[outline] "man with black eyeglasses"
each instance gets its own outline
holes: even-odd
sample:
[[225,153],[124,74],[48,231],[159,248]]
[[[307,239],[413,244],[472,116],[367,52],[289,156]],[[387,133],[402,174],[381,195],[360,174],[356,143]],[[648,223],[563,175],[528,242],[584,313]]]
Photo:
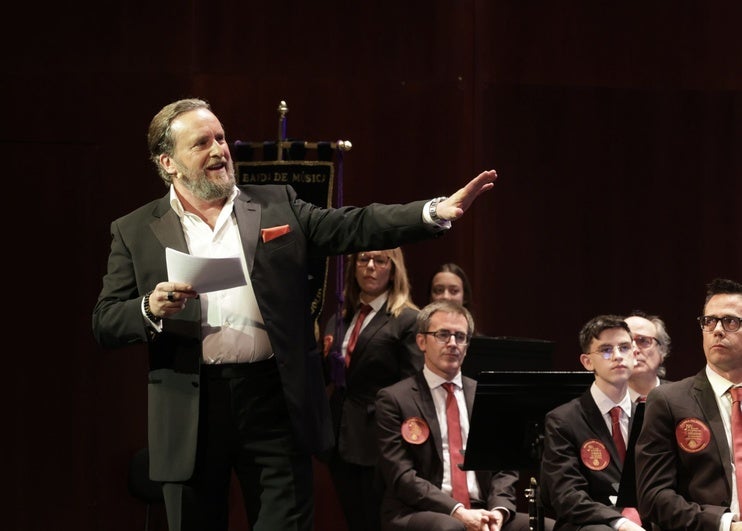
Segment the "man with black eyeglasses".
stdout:
[[[474,321],[469,311],[453,300],[438,300],[420,310],[417,320],[417,344],[426,358],[422,371],[393,385],[381,389],[377,395],[376,406],[377,431],[380,456],[378,466],[384,489],[381,516],[383,531],[465,531],[527,531],[529,526],[528,514],[516,512],[516,487],[518,471],[463,471],[459,466],[463,461],[463,454],[448,449],[465,448],[477,381],[462,375],[461,368],[474,327]],[[546,519],[545,530],[552,530],[554,520]],[[458,417],[458,430],[448,429],[456,424],[451,417]],[[503,436],[510,436],[503,425]]]
[[630,398],[628,384],[635,361],[635,349],[630,328],[620,315],[599,315],[587,322],[579,332],[580,361],[585,369],[594,373],[594,382],[581,396],[551,410],[545,417],[543,450],[540,470],[541,496],[546,513],[555,515],[556,521],[555,530],[574,531],[582,529],[594,531],[640,531],[644,529],[634,506],[621,506],[619,498],[626,448],[632,429],[635,407]]
[[[702,316],[698,317],[707,366],[694,376],[659,386],[650,393],[646,405],[644,425],[636,446],[637,486],[640,514],[645,515],[663,530],[741,531],[739,495],[742,491],[741,475],[735,477],[734,448],[733,421],[735,407],[739,412],[739,403],[732,405],[733,388],[742,385],[742,331],[739,326],[742,316],[742,283],[727,279],[716,279],[708,284]],[[742,474],[742,463],[735,468]]]

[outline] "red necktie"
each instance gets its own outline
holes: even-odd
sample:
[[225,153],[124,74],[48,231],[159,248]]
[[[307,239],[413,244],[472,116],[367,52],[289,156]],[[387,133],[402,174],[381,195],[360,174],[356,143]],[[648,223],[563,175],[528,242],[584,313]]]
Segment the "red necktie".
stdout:
[[370,305],[366,304],[362,304],[360,308],[358,316],[350,336],[346,351],[345,360],[346,367],[349,366],[351,354],[355,347],[359,336],[361,327],[365,319],[372,309]]
[[447,392],[446,403],[446,414],[448,433],[449,458],[450,462],[452,491],[452,497],[456,500],[464,504],[465,508],[470,508],[470,501],[467,483],[466,472],[458,465],[463,464],[462,439],[458,404],[454,394],[454,384],[449,382],[441,384]]
[[742,413],[740,409],[740,401],[742,398],[742,388],[736,387],[729,388],[732,398],[732,405],[731,424],[733,448],[738,498],[741,509],[742,507]]
[[622,463],[625,458],[626,450],[625,442],[621,433],[620,420],[621,409],[618,405],[610,410],[612,422],[612,434],[615,445]]

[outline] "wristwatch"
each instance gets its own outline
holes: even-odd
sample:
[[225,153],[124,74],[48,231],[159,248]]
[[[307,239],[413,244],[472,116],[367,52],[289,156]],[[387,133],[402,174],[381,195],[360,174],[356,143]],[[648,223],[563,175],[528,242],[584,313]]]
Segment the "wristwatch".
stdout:
[[447,196],[441,196],[434,199],[430,202],[429,209],[429,216],[433,222],[437,223],[444,220],[437,214],[437,208],[439,203],[447,198]]

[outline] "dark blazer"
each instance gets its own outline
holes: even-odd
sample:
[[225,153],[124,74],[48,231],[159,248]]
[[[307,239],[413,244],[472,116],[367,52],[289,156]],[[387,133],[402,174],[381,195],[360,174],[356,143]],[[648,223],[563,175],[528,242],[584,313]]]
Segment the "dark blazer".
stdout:
[[[384,493],[382,503],[382,520],[386,528],[403,529],[411,514],[422,511],[428,511],[449,514],[457,504],[455,500],[441,491],[443,472],[442,439],[431,391],[421,370],[415,375],[379,391],[376,402],[377,434],[381,454],[378,466],[384,485]],[[489,509],[498,506],[506,508],[514,515],[516,510],[516,485],[519,473],[512,471],[502,471],[495,473],[488,471],[476,471],[481,494],[485,499],[480,501]],[[401,433],[402,422],[412,417],[422,418],[430,429],[429,437],[421,444],[413,444],[406,442]],[[470,418],[476,390],[476,380],[463,376],[463,388]]]
[[[732,492],[732,458],[715,396],[704,369],[692,377],[658,386],[649,394],[646,405],[644,425],[637,442],[637,483],[640,515],[646,515],[663,530],[717,531],[722,514],[730,509]],[[688,437],[683,437],[681,422],[688,426]]]
[[[376,466],[379,452],[376,437],[375,400],[379,389],[397,382],[422,369],[423,356],[416,343],[416,320],[418,311],[407,307],[396,317],[389,313],[385,303],[361,332],[352,355],[350,364],[346,371],[346,387],[334,387],[330,402],[337,439],[337,446],[340,457],[346,462],[367,466]],[[344,323],[342,336],[334,338],[334,348],[340,349],[350,319]],[[335,331],[335,315],[327,324],[327,331]]]
[[[555,529],[571,530],[587,525],[609,525],[621,516],[621,509],[615,506],[609,497],[618,495],[618,490],[621,479],[622,466],[610,432],[598,407],[588,389],[584,394],[552,410],[546,415],[544,425],[544,445],[541,463],[540,480],[541,484],[540,495],[546,509],[553,512],[556,519]],[[580,456],[583,444],[591,440],[599,441],[605,450],[595,463],[591,458],[587,462]],[[608,465],[602,468],[606,460]]]
[[[234,210],[251,280],[276,358],[291,419],[299,442],[309,452],[324,452],[332,446],[333,436],[319,352],[310,311],[311,294],[308,285],[307,261],[320,256],[349,253],[367,249],[389,248],[408,242],[431,237],[441,229],[424,224],[422,217],[423,201],[400,205],[371,205],[365,208],[349,207],[326,209],[301,201],[291,187],[274,185],[246,185],[235,201]],[[199,411],[199,374],[202,357],[200,302],[191,300],[173,319],[163,319],[163,333],[155,334],[146,323],[141,311],[142,297],[159,282],[167,280],[165,247],[188,252],[180,221],[170,205],[168,193],[111,223],[112,244],[103,286],[93,312],[93,331],[98,343],[109,348],[148,342],[150,369],[149,375],[148,428],[152,480],[183,481],[190,477],[194,468]],[[265,243],[261,238],[261,228],[290,225],[290,232]]]
[[[636,402],[634,410],[634,414],[631,422],[632,426],[628,439],[626,457],[624,461],[617,505],[621,507],[632,507],[637,508],[638,504],[636,488],[636,443],[642,428],[645,411],[645,404]],[[659,378],[659,385],[667,384],[670,380]]]

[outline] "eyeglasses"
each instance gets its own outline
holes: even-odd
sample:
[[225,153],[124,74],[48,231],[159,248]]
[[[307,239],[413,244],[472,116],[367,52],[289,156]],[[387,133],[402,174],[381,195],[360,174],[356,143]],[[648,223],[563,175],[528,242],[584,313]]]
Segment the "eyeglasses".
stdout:
[[718,317],[712,316],[699,316],[697,319],[703,331],[709,332],[713,332],[716,328],[718,322],[721,322],[723,329],[728,332],[734,332],[739,329],[742,318],[731,316]]
[[365,255],[367,254],[362,254],[357,257],[356,262],[357,267],[367,267],[372,260],[376,267],[382,268],[386,268],[390,265],[391,259],[388,257],[380,255],[375,256]]
[[631,343],[623,343],[614,346],[612,345],[605,345],[600,347],[597,351],[589,352],[589,354],[599,354],[603,359],[608,360],[612,358],[616,349],[619,351],[621,355],[627,355],[633,352],[633,347]]
[[634,341],[639,348],[647,349],[652,346],[655,340],[659,346],[662,343],[654,337],[638,335],[634,337]]
[[442,329],[434,332],[429,331],[422,334],[427,335],[433,335],[438,343],[445,344],[449,343],[451,337],[454,337],[456,344],[462,346],[467,344],[470,338],[466,333],[462,332],[452,332],[446,329]]

